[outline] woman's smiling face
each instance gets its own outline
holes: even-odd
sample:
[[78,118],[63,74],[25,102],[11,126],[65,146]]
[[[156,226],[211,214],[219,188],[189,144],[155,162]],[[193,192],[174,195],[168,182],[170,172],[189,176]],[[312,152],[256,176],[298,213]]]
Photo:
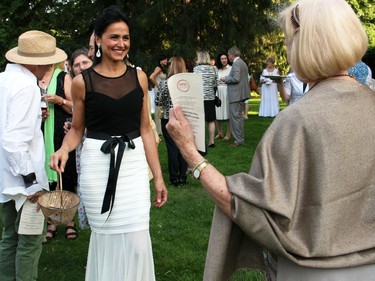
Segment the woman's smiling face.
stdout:
[[103,54],[103,56],[113,61],[123,61],[129,51],[130,47],[130,40],[129,27],[124,21],[120,21],[110,24],[100,38],[96,39],[97,44],[100,43],[101,50]]

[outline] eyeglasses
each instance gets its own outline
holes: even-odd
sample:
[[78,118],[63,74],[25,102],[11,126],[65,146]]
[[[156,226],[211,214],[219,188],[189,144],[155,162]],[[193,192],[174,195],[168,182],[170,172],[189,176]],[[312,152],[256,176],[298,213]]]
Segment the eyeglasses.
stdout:
[[83,61],[75,63],[74,65],[73,63],[73,68],[79,68],[77,67],[84,68],[88,66],[88,65],[92,63],[92,61],[88,60],[83,60]]
[[299,6],[298,4],[293,8],[291,16],[291,22],[294,28],[295,28],[295,32],[297,32],[300,27],[299,14]]

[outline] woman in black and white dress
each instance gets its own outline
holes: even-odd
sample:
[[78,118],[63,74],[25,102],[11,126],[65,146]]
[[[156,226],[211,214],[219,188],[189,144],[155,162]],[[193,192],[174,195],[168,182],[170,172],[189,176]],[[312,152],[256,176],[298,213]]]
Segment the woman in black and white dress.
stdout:
[[197,53],[196,65],[193,70],[194,73],[202,74],[203,84],[203,93],[205,116],[205,120],[208,124],[209,139],[208,143],[208,147],[215,147],[214,141],[215,133],[215,122],[216,118],[215,105],[215,90],[217,86],[217,80],[218,78],[216,68],[211,65],[211,59],[209,53],[206,51],[201,51]]
[[90,242],[86,274],[86,280],[94,281],[98,280],[155,280],[154,267],[149,229],[150,207],[150,192],[148,164],[153,174],[156,192],[154,204],[157,208],[163,206],[167,200],[167,192],[162,176],[155,139],[151,128],[148,107],[148,79],[144,72],[126,64],[124,60],[130,49],[130,31],[127,17],[117,6],[111,6],[103,11],[96,21],[95,30],[96,53],[93,66],[74,78],[72,88],[74,111],[72,127],[66,136],[61,148],[51,158],[51,167],[58,171],[63,170],[68,156],[67,152],[75,148],[80,142],[86,126],[87,134],[83,147],[81,158],[80,188],[92,232]]

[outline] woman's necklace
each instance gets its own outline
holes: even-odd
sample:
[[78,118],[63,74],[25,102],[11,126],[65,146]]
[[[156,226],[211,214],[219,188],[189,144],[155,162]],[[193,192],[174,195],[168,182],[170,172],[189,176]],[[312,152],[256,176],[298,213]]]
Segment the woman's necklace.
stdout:
[[330,78],[339,77],[348,77],[352,78],[354,77],[350,74],[346,73],[342,74],[338,74],[325,78],[319,80],[311,87],[310,87],[308,91],[309,91],[315,87],[316,85],[322,81],[323,81]]
[[330,77],[328,78],[334,77],[338,77],[347,76],[352,78],[354,77],[350,74],[347,73],[343,74],[337,74]]
[[50,74],[51,73],[46,73],[41,80],[38,81],[40,82],[39,85],[41,88],[47,88],[49,84],[52,77],[52,73]]

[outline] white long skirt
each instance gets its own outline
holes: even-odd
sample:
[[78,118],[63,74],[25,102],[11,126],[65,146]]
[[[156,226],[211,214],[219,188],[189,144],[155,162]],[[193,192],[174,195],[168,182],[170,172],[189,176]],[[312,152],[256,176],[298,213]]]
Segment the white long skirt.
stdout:
[[219,85],[217,90],[217,94],[221,101],[221,107],[215,107],[216,111],[216,120],[228,120],[229,118],[229,103],[228,98],[227,85]]
[[266,117],[275,117],[279,112],[279,105],[277,84],[273,83],[269,85],[263,84],[261,90],[261,98],[259,110],[259,116]]
[[92,232],[90,240],[86,276],[86,281],[116,281],[120,280],[129,281],[146,281],[155,280],[152,250],[149,233],[150,201],[150,189],[148,177],[148,167],[141,136],[133,140],[136,147],[134,150],[126,147],[122,160],[117,183],[115,200],[111,215],[107,212],[101,215],[101,210],[108,179],[110,160],[110,154],[104,154],[100,149],[104,141],[88,138],[84,142],[81,158],[81,167],[80,186],[82,194],[82,199],[85,207]]
[[92,232],[90,239],[88,258],[85,281],[94,281],[98,280],[103,281],[155,281],[153,257],[152,256],[152,249],[150,237],[148,229],[141,231],[122,234],[100,234]]

